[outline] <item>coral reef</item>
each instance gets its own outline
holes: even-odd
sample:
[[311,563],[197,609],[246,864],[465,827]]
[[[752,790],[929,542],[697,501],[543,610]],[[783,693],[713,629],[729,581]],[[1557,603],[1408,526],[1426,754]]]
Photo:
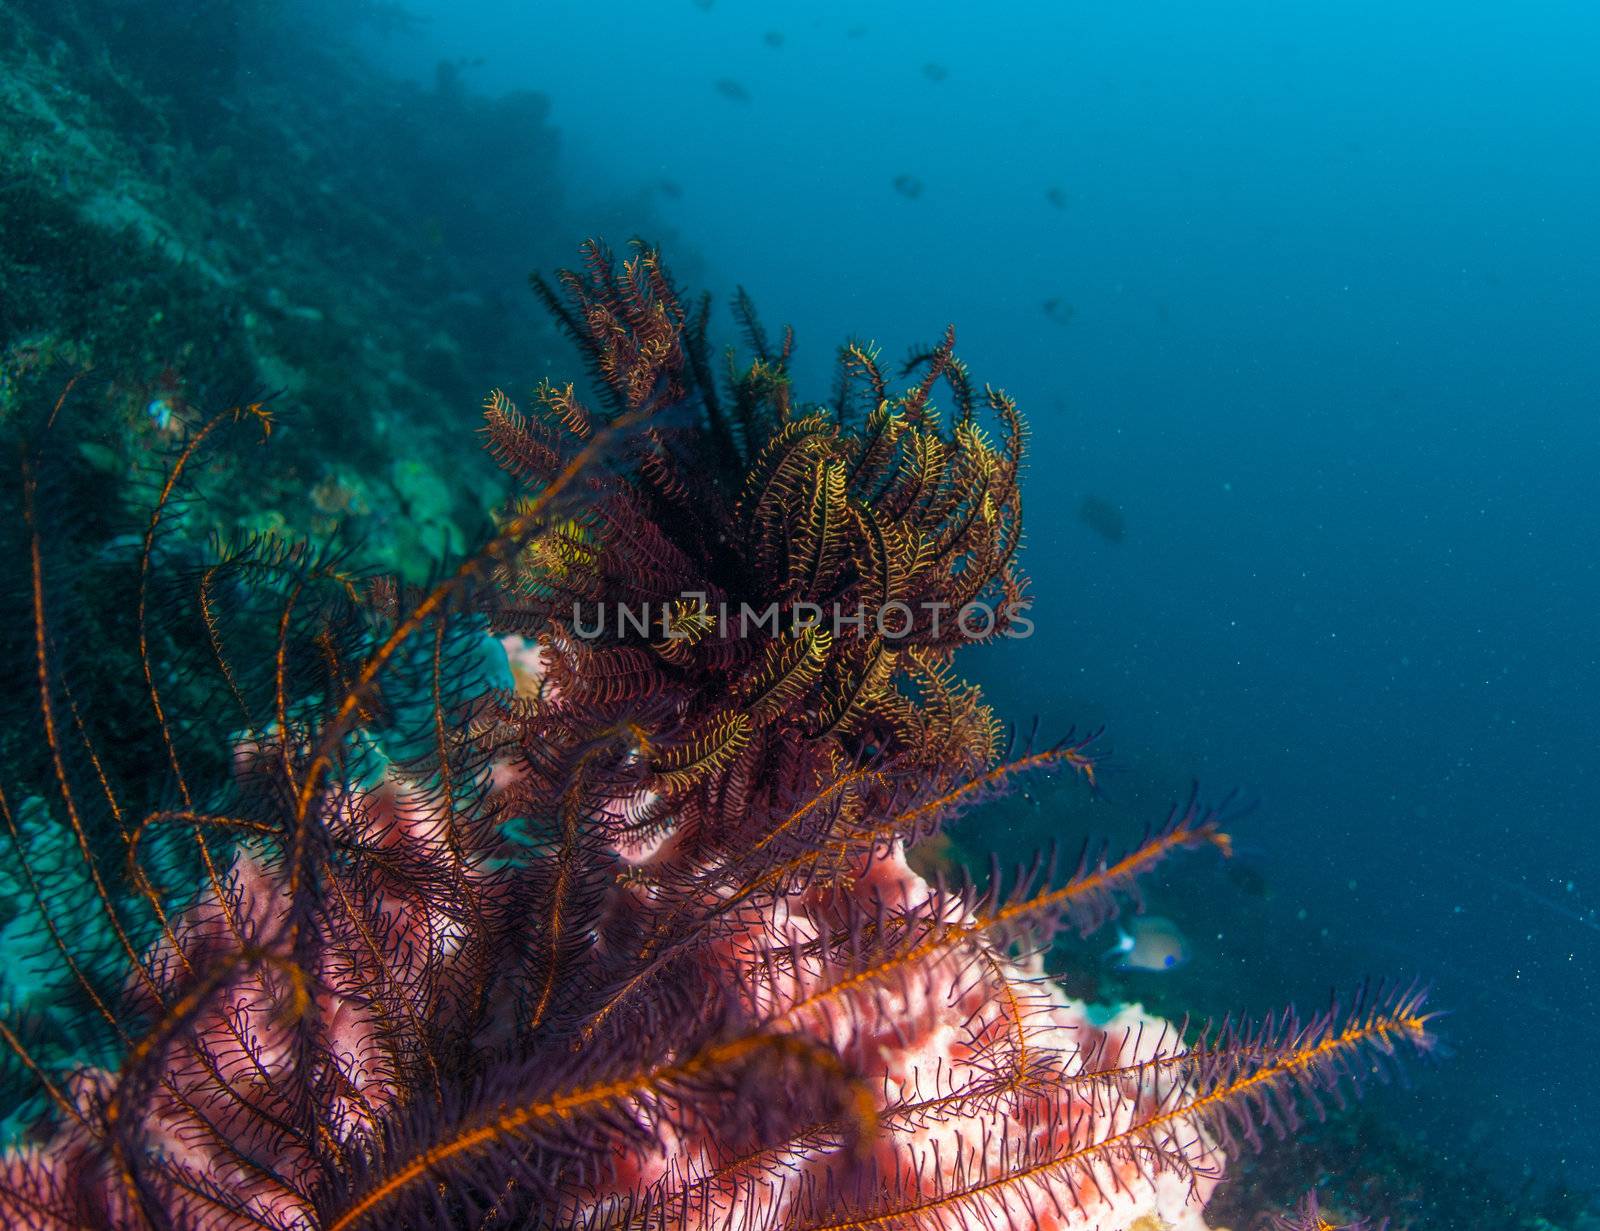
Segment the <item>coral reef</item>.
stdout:
[[[16,1227],[208,1228],[505,1227],[770,1228],[1204,1226],[1203,1205],[1230,1162],[1432,1043],[1418,991],[1360,993],[1347,1007],[1197,1028],[1072,1003],[1046,977],[1044,959],[1059,928],[1095,929],[1126,902],[1143,874],[1179,850],[1228,850],[1223,814],[1191,799],[1125,854],[1090,846],[1065,866],[1049,856],[1016,875],[929,883],[906,862],[915,845],[1024,774],[1062,772],[1095,782],[1093,737],[1003,755],[997,720],[951,667],[961,643],[1018,629],[1027,609],[1017,562],[1023,425],[1008,397],[972,384],[950,334],[910,359],[894,393],[872,347],[847,346],[834,402],[810,408],[792,398],[786,362],[742,304],[751,360],[712,378],[704,307],[689,313],[650,249],[620,264],[596,244],[545,296],[592,364],[598,410],[569,387],[544,386],[530,418],[496,394],[485,412],[490,449],[521,485],[492,538],[425,587],[359,573],[341,553],[257,535],[196,569],[171,567],[161,552],[196,466],[233,431],[271,429],[270,407],[223,411],[186,432],[139,543],[135,619],[147,717],[158,735],[165,799],[131,808],[103,769],[86,715],[56,652],[62,598],[51,580],[34,462],[23,473],[35,697],[50,781],[29,797],[0,796],[37,949],[98,1031],[101,1062],[64,1064],[25,1012],[0,1017],[0,1040],[39,1111],[0,1164],[0,1209]],[[209,787],[193,774],[194,749],[221,741],[232,750],[232,785]],[[591,630],[582,604],[649,606],[652,621]],[[53,831],[72,876],[44,868],[38,827]],[[723,609],[761,613],[755,628],[726,626]],[[190,716],[172,705],[179,690],[209,698]],[[157,633],[175,621],[194,631],[166,649]]]
[[[16,367],[54,356],[102,375],[94,443],[101,483],[142,504],[142,467],[171,437],[157,403],[175,385],[181,395],[172,413],[271,394],[281,414],[273,464],[246,504],[220,483],[197,508],[193,539],[288,527],[295,534],[357,533],[385,569],[421,568],[442,543],[472,541],[501,495],[493,467],[444,407],[466,407],[488,384],[557,362],[562,340],[523,291],[521,270],[560,259],[577,229],[558,178],[559,134],[539,93],[486,97],[452,78],[433,87],[395,80],[371,68],[352,47],[365,6],[246,0],[147,5],[115,0],[9,0],[0,10],[0,447],[11,451]],[[419,510],[411,490],[423,468],[452,474],[448,505]],[[614,206],[585,203],[586,219]],[[629,225],[650,221],[635,207]]]

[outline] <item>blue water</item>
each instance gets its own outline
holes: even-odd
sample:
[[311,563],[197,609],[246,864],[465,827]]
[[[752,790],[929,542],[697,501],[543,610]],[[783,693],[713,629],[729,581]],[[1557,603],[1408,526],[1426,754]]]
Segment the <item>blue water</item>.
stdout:
[[[422,33],[374,46],[388,64],[430,80],[439,59],[462,59],[472,89],[545,91],[562,136],[566,194],[576,205],[633,193],[681,266],[724,296],[742,282],[772,320],[796,325],[800,387],[825,392],[834,346],[849,333],[877,338],[891,356],[955,323],[971,370],[1018,396],[1035,430],[1027,503],[1038,634],[970,663],[1002,710],[1059,730],[1087,718],[1111,725],[1124,795],[1155,810],[1193,774],[1213,788],[1244,786],[1259,803],[1236,829],[1270,891],[1252,918],[1276,955],[1270,971],[1251,966],[1261,943],[1214,935],[1186,898],[1197,969],[1256,1011],[1373,973],[1431,978],[1455,1057],[1417,1076],[1415,1093],[1394,1103],[1442,1150],[1474,1150],[1487,1169],[1600,1188],[1600,1150],[1580,1126],[1600,1086],[1593,1036],[1600,1000],[1600,848],[1595,835],[1600,517],[1600,347],[1600,93],[1593,86],[1600,13],[1592,4],[1163,2],[778,6],[657,0],[617,4],[440,1]],[[1113,544],[1081,523],[1076,511],[1090,493],[1121,506],[1128,534]]]

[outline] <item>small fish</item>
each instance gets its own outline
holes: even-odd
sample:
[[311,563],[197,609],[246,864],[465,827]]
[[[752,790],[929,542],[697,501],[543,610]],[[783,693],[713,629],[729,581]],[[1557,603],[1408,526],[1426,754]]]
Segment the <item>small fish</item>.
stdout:
[[1076,313],[1075,307],[1058,298],[1052,298],[1045,301],[1042,306],[1045,314],[1056,322],[1064,325],[1070,323]]
[[894,189],[911,200],[920,196],[923,190],[923,184],[921,180],[911,174],[901,174],[893,180]]
[[766,45],[774,49],[781,48],[785,42],[785,35],[782,31],[776,30],[768,30],[764,36],[764,41]]
[[1244,894],[1253,897],[1263,899],[1271,896],[1270,885],[1264,872],[1245,859],[1238,857],[1236,852],[1236,857],[1227,862],[1225,870],[1226,877],[1234,887]]
[[156,379],[153,398],[146,407],[146,413],[159,432],[170,432],[182,425],[177,413],[184,406],[183,393],[184,380],[170,364],[162,370]]
[[948,78],[949,72],[946,66],[938,63],[928,63],[923,66],[922,73],[930,81],[936,83],[942,82]]
[[719,94],[732,101],[747,103],[751,101],[751,95],[745,86],[736,80],[729,78],[722,78],[715,82],[714,87]]
[[694,0],[695,5],[700,9],[708,12],[713,8],[714,0]]
[[662,195],[674,200],[682,198],[683,193],[682,187],[675,180],[668,178],[662,178],[657,183],[656,188]]
[[1085,497],[1079,509],[1078,516],[1082,523],[1110,543],[1120,543],[1125,540],[1127,530],[1125,517],[1120,507],[1106,498],[1092,494]]
[[1058,186],[1052,186],[1045,194],[1047,202],[1057,209],[1066,209],[1069,203],[1069,198],[1065,190]]
[[1185,964],[1189,957],[1188,943],[1181,931],[1171,920],[1156,916],[1137,916],[1129,922],[1126,929],[1119,927],[1117,931],[1117,943],[1103,956],[1119,970],[1135,970],[1157,972],[1175,969]]

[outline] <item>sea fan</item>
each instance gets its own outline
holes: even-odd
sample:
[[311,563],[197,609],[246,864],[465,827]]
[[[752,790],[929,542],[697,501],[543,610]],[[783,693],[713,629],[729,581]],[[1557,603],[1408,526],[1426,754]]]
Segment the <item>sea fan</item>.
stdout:
[[[353,573],[343,555],[267,540],[238,545],[191,569],[162,554],[193,461],[239,421],[271,425],[262,407],[216,416],[180,452],[141,541],[134,631],[168,795],[149,809],[129,808],[104,773],[60,659],[34,463],[24,476],[38,717],[53,781],[29,804],[1,798],[38,949],[101,1027],[99,1049],[74,1063],[51,1050],[21,1003],[0,1032],[40,1111],[0,1164],[0,1211],[23,1228],[773,1228],[1124,1226],[1149,1215],[1193,1228],[1229,1154],[1281,1133],[1431,1038],[1419,992],[1373,992],[1317,1015],[1187,1030],[1126,1012],[1098,1021],[1044,978],[1043,958],[1057,929],[1102,924],[1154,864],[1183,848],[1227,849],[1223,815],[1192,799],[1125,854],[1090,847],[1060,875],[1049,857],[1015,877],[930,885],[906,864],[905,850],[1023,774],[1067,771],[1094,785],[1093,737],[999,759],[998,723],[950,661],[966,638],[1000,635],[1025,617],[1017,550],[1023,422],[1004,393],[976,394],[948,333],[907,365],[907,390],[893,394],[871,346],[847,346],[835,402],[805,409],[790,396],[788,335],[776,350],[744,305],[750,363],[713,382],[702,311],[686,313],[652,250],[619,265],[596,244],[546,297],[587,354],[604,410],[547,385],[530,417],[496,394],[485,411],[489,447],[524,485],[492,540],[424,591]],[[654,616],[591,634],[571,604],[649,604]],[[209,738],[232,749],[231,783],[198,781],[186,749]],[[775,606],[780,619],[733,630],[722,611]],[[942,424],[932,397],[942,381],[956,409]],[[993,621],[937,620],[984,605]]]

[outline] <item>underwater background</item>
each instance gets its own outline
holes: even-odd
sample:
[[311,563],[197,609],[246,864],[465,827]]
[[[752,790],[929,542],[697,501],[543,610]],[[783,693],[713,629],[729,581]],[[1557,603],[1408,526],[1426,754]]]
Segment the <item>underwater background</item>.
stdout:
[[1367,974],[1429,981],[1451,1055],[1336,1121],[1300,1153],[1249,1162],[1292,1195],[1330,1169],[1360,1176],[1375,1217],[1416,1189],[1449,1190],[1481,1225],[1576,1226],[1600,1189],[1600,1146],[1584,1125],[1600,1085],[1600,845],[1595,842],[1600,391],[1600,97],[1592,81],[1600,12],[1581,4],[1263,3],[767,5],[735,2],[368,4],[12,2],[0,6],[8,73],[0,92],[0,342],[12,357],[51,354],[127,374],[129,418],[101,446],[116,453],[159,431],[164,393],[276,389],[287,413],[281,499],[229,512],[237,524],[350,529],[395,561],[463,547],[500,489],[474,452],[478,402],[492,384],[520,390],[572,366],[524,285],[590,233],[662,243],[681,280],[728,301],[742,285],[772,323],[795,326],[797,386],[826,389],[840,336],[872,336],[891,357],[955,324],[963,357],[1017,398],[1034,431],[1025,493],[1035,635],[971,653],[966,666],[1001,713],[1050,733],[1105,723],[1114,757],[1099,801],[1055,799],[1047,786],[984,814],[954,842],[1015,857],[1089,829],[1127,838],[1195,779],[1251,800],[1227,866],[1182,865],[1149,890],[1147,908],[1179,929],[1188,950],[1172,969],[1117,970],[1100,937],[1054,960],[1069,991],[1203,1016],[1294,999],[1310,1005]]

